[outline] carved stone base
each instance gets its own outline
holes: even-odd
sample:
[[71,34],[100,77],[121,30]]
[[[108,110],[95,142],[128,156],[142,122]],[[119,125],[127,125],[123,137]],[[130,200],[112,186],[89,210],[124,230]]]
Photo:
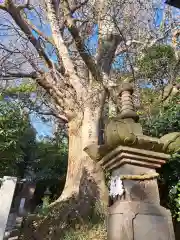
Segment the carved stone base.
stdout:
[[171,215],[170,211],[157,204],[153,204],[144,202],[121,201],[117,201],[111,206],[109,210],[108,227],[108,240],[175,240],[174,232]]

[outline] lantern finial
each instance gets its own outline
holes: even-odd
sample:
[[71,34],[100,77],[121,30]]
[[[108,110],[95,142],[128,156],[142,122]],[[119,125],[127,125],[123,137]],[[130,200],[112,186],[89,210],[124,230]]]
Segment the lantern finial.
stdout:
[[132,100],[133,89],[133,85],[126,81],[124,81],[120,88],[119,95],[121,98],[121,106],[120,113],[119,117],[122,119],[132,119],[137,122],[139,119],[139,117],[136,112],[134,108],[133,99]]

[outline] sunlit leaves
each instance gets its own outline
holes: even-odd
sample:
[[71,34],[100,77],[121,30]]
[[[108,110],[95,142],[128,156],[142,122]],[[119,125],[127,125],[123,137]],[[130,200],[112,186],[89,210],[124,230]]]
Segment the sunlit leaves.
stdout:
[[180,130],[180,110],[179,97],[175,97],[168,105],[164,106],[160,106],[159,104],[159,109],[156,115],[152,116],[148,120],[148,122],[146,118],[145,121],[143,123],[145,131],[146,134],[149,135],[156,137],[160,137],[168,133],[173,132],[179,132]]
[[145,52],[143,57],[139,59],[138,64],[138,66],[140,74],[147,78],[152,80],[154,84],[155,84],[157,80],[158,82],[164,79],[167,79],[171,77],[171,73],[173,72],[174,67],[176,63],[176,59],[174,50],[171,46],[167,45],[155,45],[155,46],[148,48]]

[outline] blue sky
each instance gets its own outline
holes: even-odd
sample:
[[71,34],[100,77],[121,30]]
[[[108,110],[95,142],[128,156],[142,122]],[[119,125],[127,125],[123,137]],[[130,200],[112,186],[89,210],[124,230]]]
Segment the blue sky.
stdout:
[[36,116],[36,114],[31,114],[30,117],[31,122],[34,128],[36,129],[37,133],[37,138],[41,137],[52,136],[53,132],[53,124],[52,122],[44,123],[41,119],[41,118]]

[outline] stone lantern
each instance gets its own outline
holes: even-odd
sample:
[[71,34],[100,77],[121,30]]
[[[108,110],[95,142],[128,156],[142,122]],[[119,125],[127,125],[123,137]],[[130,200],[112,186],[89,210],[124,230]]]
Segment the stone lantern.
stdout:
[[50,197],[51,195],[51,190],[50,192],[49,187],[47,187],[45,192],[44,193],[45,198],[46,197]]
[[156,173],[156,169],[161,167],[170,157],[170,152],[175,150],[180,144],[180,133],[174,133],[166,135],[160,139],[143,135],[143,131],[141,126],[138,122],[139,118],[134,109],[132,97],[133,89],[130,83],[124,82],[119,90],[119,94],[121,105],[121,110],[119,116],[110,120],[107,124],[105,130],[105,144],[101,146],[94,146],[96,145],[87,146],[84,150],[106,170],[111,173],[111,187],[110,191],[114,198],[113,204],[109,207],[108,226],[108,240],[175,240],[171,212],[160,205],[160,200],[157,181],[158,174]]

